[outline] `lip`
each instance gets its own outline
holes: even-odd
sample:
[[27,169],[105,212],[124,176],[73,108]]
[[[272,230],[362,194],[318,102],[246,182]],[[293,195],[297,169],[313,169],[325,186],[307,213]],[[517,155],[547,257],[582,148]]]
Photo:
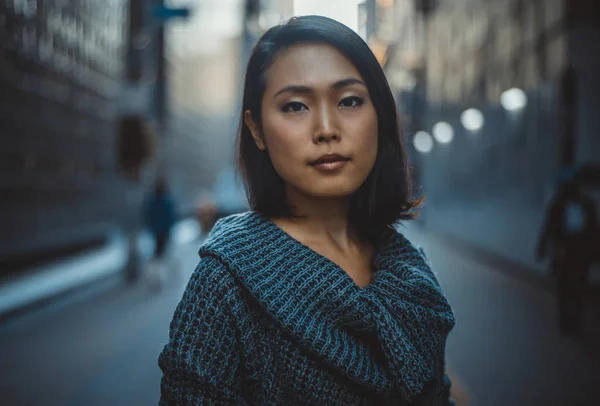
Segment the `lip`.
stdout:
[[350,159],[347,157],[337,154],[326,154],[311,162],[309,164],[317,169],[322,170],[333,170],[338,169],[346,165],[346,164]]

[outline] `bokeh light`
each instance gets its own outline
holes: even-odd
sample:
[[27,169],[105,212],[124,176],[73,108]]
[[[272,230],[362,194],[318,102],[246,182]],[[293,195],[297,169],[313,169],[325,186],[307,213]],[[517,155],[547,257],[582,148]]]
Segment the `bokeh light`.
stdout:
[[482,113],[479,109],[471,108],[464,111],[461,115],[461,123],[466,130],[472,131],[476,131],[480,130],[483,126],[485,121]]
[[433,128],[433,135],[436,141],[440,143],[445,144],[449,143],[453,140],[454,136],[454,131],[452,126],[448,122],[442,121],[435,124]]
[[422,153],[428,153],[432,150],[434,145],[432,136],[428,133],[424,131],[419,131],[415,134],[413,142],[416,150]]

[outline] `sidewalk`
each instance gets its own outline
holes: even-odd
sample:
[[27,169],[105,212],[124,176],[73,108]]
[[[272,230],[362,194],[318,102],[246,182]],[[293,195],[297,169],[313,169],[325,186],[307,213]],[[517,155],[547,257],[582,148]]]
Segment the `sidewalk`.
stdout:
[[[120,274],[126,266],[128,258],[128,242],[126,236],[116,229],[109,237],[105,245],[97,248],[86,250],[78,254],[33,267],[10,278],[0,283],[0,316],[9,314],[37,303],[94,283],[103,279]],[[197,239],[200,234],[199,227],[193,219],[184,219],[177,224],[173,232],[173,244],[182,244]],[[148,232],[141,232],[138,239],[138,250],[142,259],[146,259],[151,256],[154,245],[154,241]]]

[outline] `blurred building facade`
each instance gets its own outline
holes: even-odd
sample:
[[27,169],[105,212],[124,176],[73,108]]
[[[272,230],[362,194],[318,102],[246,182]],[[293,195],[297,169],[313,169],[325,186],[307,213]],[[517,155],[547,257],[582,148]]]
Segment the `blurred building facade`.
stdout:
[[[187,20],[168,23],[166,32],[167,106],[168,111],[161,151],[160,162],[166,169],[185,212],[191,212],[201,190],[211,189],[220,171],[233,165],[233,149],[238,120],[236,111],[240,90],[240,76],[243,45],[244,2],[240,0],[216,1],[198,1],[194,3],[191,17]],[[190,2],[179,1],[172,4],[184,6]]]
[[109,225],[106,220],[122,216],[127,197],[125,190],[129,187],[118,172],[115,160],[115,131],[121,80],[125,64],[127,16],[127,1],[119,0],[66,2],[62,1],[8,0],[0,6],[0,134],[0,257],[3,261],[21,255],[55,249],[66,245],[94,240],[105,233]]
[[[61,1],[9,0],[0,5],[0,194],[0,277],[27,269],[29,263],[98,243],[115,231],[137,227],[142,195],[157,174],[165,175],[178,201],[180,215],[191,214],[202,191],[213,188],[221,173],[228,173],[233,165],[233,148],[237,128],[245,59],[258,34],[268,26],[291,16],[291,2],[282,0],[262,1],[250,0],[200,0],[195,2],[154,0]],[[128,178],[119,167],[119,123],[122,116],[138,116],[153,124],[156,131],[154,154],[142,169],[137,179]],[[190,7],[190,18],[164,18],[176,8]],[[252,19],[256,26],[246,29]]]
[[[158,147],[149,169],[164,172],[181,204],[181,213],[191,212],[198,196],[232,167],[246,57],[259,34],[272,25],[286,20],[296,12],[294,0],[199,0],[194,2],[190,19],[162,22],[152,18],[154,9],[165,4],[163,0],[58,1],[6,0],[0,8],[0,189],[0,258],[10,258],[96,240],[136,215],[144,183],[129,181],[119,172],[117,158],[117,121],[122,114],[133,111],[159,121]],[[508,0],[501,2],[478,0],[367,0],[350,2],[356,9],[356,27],[382,64],[398,100],[411,156],[428,200],[423,214],[427,224],[534,267],[534,246],[545,206],[554,189],[556,174],[566,162],[589,162],[600,156],[600,122],[596,113],[600,91],[595,75],[600,69],[599,54],[594,51],[600,20],[592,0]],[[577,74],[577,118],[573,154],[566,154],[561,102],[563,73],[571,65]],[[524,90],[527,105],[510,113],[501,105],[502,93],[511,88]],[[464,111],[474,107],[482,114],[481,129],[468,131],[461,120]],[[418,131],[426,132],[432,146],[427,154],[413,148]],[[444,137],[430,137],[439,122],[445,123]],[[190,6],[185,0],[171,0],[169,7]]]
[[[555,190],[558,172],[566,166],[598,162],[600,155],[599,82],[595,77],[600,65],[594,43],[600,40],[598,8],[592,1],[541,0],[537,1],[514,0],[498,2],[478,0],[429,2],[430,9],[419,9],[425,2],[416,1],[412,11],[422,21],[414,30],[417,36],[407,42],[403,31],[397,31],[399,46],[388,65],[391,84],[406,71],[415,75],[399,90],[401,110],[406,115],[407,135],[418,174],[427,197],[423,218],[427,225],[543,272],[543,266],[535,262],[535,245],[547,204]],[[564,79],[570,67],[576,80],[569,85]],[[571,104],[574,108],[572,123],[566,116]],[[415,48],[420,52],[401,52],[406,47]],[[426,136],[430,142],[418,145]]]

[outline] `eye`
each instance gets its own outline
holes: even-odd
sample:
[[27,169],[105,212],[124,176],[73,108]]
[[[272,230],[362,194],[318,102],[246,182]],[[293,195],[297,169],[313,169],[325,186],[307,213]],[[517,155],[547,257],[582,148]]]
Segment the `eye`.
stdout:
[[281,109],[282,112],[287,113],[292,113],[301,111],[307,109],[305,105],[299,102],[289,102],[284,105]]
[[342,99],[342,101],[338,104],[342,107],[358,107],[364,104],[364,99],[357,96],[352,96]]

